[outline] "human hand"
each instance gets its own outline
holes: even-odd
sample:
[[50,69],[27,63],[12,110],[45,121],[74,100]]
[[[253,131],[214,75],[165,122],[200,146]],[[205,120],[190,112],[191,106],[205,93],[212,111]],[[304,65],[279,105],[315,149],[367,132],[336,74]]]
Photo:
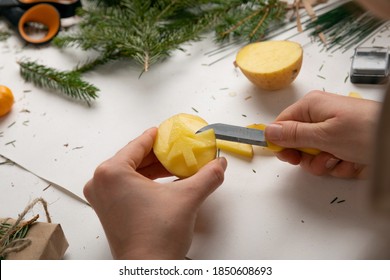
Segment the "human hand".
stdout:
[[84,188],[84,195],[96,212],[104,228],[114,259],[184,259],[190,247],[196,218],[198,210],[204,200],[223,182],[224,174],[227,164],[226,159],[219,158],[209,163],[193,176],[185,179],[166,183],[155,182],[153,179],[172,175],[159,163],[152,150],[157,128],[151,128],[125,146],[114,156],[101,164],[96,170],[93,177]]
[[295,165],[299,164],[306,170],[313,174],[320,175],[329,174],[336,177],[347,178],[363,178],[367,176],[367,165],[370,164],[374,146],[374,140],[380,108],[380,103],[373,101],[343,96],[319,91],[312,91],[303,98],[287,108],[277,117],[274,123],[266,127],[265,136],[267,140],[274,143],[287,148],[300,147],[309,147],[324,151],[315,156],[300,152],[293,149],[286,149],[276,154],[278,158]]

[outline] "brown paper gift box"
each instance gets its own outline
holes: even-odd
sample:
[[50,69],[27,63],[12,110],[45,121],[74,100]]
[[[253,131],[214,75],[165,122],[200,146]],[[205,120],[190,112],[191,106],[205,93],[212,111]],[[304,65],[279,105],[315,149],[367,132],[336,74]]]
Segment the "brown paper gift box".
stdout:
[[[30,245],[26,248],[19,252],[10,253],[6,256],[6,260],[55,260],[62,259],[69,245],[64,234],[60,224],[38,222],[34,222],[30,227],[25,238],[27,238],[32,241]],[[12,223],[16,221],[9,219],[6,223]],[[0,222],[4,221],[4,219],[0,219]]]

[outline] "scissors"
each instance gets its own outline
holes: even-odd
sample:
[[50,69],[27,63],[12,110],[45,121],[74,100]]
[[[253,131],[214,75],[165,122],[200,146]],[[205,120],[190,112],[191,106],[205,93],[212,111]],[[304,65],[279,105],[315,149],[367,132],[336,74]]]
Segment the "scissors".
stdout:
[[[31,44],[39,45],[47,43],[55,37],[59,31],[61,26],[61,18],[64,18],[74,16],[77,8],[81,6],[81,0],[0,0],[0,15],[5,16],[11,24],[15,26],[22,39]],[[44,35],[37,36],[27,28],[35,25],[38,29],[46,31]]]

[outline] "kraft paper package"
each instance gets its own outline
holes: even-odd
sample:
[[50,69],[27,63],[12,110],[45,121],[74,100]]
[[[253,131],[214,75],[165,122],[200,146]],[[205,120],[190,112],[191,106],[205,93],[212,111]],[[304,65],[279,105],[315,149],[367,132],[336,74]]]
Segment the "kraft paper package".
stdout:
[[[7,260],[57,260],[62,259],[69,245],[60,224],[49,223],[39,222],[35,222],[30,225],[27,234],[24,238],[31,240],[31,244],[25,248],[20,251],[8,253],[5,258]],[[4,222],[12,224],[16,221],[12,219],[4,219],[0,218],[0,224]]]

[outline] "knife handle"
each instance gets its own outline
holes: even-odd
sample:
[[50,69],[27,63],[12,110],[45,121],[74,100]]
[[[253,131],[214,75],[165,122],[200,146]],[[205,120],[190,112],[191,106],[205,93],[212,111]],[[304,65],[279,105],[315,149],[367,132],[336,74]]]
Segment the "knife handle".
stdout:
[[[313,148],[295,148],[295,149],[308,154],[313,155],[318,155],[321,151],[317,149]],[[285,148],[275,144],[268,141],[267,142],[268,146],[267,148],[272,151],[275,152],[279,152],[285,149]],[[266,127],[266,125],[264,124],[253,124],[246,127],[251,128],[262,130],[264,131]]]
[[[308,154],[313,155],[318,155],[321,151],[317,149],[313,148],[293,148],[295,149]],[[268,147],[268,149],[274,152],[279,152],[285,149],[285,148],[267,141]]]

